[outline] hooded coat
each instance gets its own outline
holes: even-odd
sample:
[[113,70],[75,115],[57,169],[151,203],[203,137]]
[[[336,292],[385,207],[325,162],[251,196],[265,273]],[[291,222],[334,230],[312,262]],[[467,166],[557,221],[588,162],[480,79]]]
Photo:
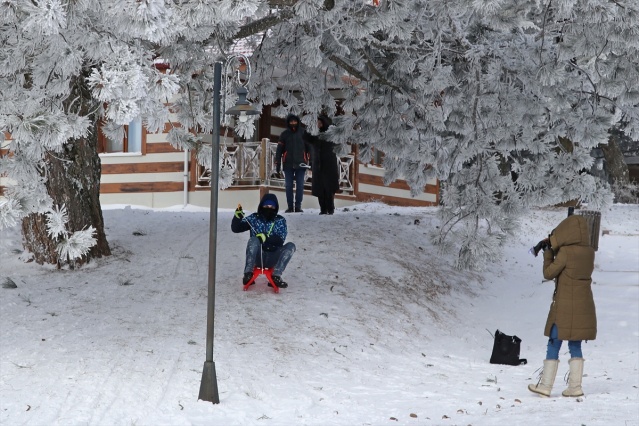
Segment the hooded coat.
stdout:
[[[262,245],[264,251],[274,251],[283,246],[287,235],[287,228],[286,219],[282,216],[278,214],[279,208],[279,204],[277,198],[274,194],[265,194],[262,198],[258,206],[257,212],[243,218],[233,217],[231,225],[232,232],[239,233],[250,230],[250,236],[252,237],[260,233],[266,235],[266,239]],[[274,217],[270,220],[263,206],[266,200],[274,201],[276,207]]]
[[320,130],[320,136],[307,135],[307,139],[312,148],[311,162],[313,174],[312,181],[312,195],[318,197],[324,196],[327,193],[335,194],[339,189],[339,169],[336,155],[334,151],[337,144],[326,140],[322,135],[333,122],[326,116],[319,116],[318,120],[322,121],[323,126]]
[[[305,140],[305,131],[299,117],[293,114],[289,114],[286,119],[286,123],[287,129],[282,132],[279,138],[275,158],[275,165],[278,170],[282,167],[285,169],[297,169],[301,163],[306,163],[309,159],[310,155],[308,146]],[[297,120],[297,127],[293,129],[290,122],[293,120]]]
[[558,331],[558,339],[571,341],[592,340],[596,339],[597,329],[596,311],[591,286],[591,276],[594,269],[595,251],[590,245],[590,239],[588,223],[584,216],[572,215],[562,221],[553,231],[550,237],[551,249],[545,250],[544,255],[543,274],[545,279],[555,279],[555,291],[553,295],[553,299],[547,319],[544,334],[549,337],[552,325],[556,324]]

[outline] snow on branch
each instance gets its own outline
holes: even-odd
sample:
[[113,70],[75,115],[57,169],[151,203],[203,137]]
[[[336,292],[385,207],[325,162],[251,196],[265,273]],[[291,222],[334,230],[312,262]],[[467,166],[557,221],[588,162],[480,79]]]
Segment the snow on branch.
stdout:
[[71,232],[67,231],[68,215],[66,205],[60,207],[55,207],[50,209],[45,214],[47,221],[47,231],[51,239],[57,242],[56,250],[58,254],[60,264],[71,262],[86,255],[89,251],[97,242],[95,235],[96,230],[92,225],[87,228],[79,231]]

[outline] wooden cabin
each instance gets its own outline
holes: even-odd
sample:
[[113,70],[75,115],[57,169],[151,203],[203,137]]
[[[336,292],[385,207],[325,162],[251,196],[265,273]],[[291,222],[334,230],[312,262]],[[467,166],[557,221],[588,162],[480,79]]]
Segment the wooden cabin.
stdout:
[[[147,133],[141,125],[133,122],[126,130],[125,140],[120,143],[111,143],[101,138],[100,146],[102,166],[101,193],[101,203],[105,205],[113,204],[134,205],[158,208],[180,205],[192,205],[206,207],[210,206],[210,172],[198,164],[192,154],[174,148],[167,142],[168,124],[160,134]],[[240,141],[234,135],[232,129],[222,128],[220,134],[220,153],[224,166],[232,169],[234,174],[233,185],[219,192],[218,204],[220,208],[235,208],[239,202],[248,207],[255,206],[265,192],[277,193],[281,205],[285,205],[284,180],[275,173],[274,159],[279,136],[285,128],[285,120],[271,115],[271,107],[266,106],[256,124],[256,136],[253,142]],[[389,204],[407,206],[433,206],[439,203],[439,186],[436,180],[430,182],[419,197],[411,197],[409,188],[405,181],[397,181],[388,186],[383,185],[384,170],[381,166],[381,154],[376,157],[377,163],[364,164],[357,158],[357,148],[353,147],[352,152],[339,158],[340,189],[335,198],[337,208],[362,202],[379,201]],[[319,208],[317,199],[311,195],[312,170],[307,175],[302,209]],[[205,135],[205,139],[211,140],[211,135]]]

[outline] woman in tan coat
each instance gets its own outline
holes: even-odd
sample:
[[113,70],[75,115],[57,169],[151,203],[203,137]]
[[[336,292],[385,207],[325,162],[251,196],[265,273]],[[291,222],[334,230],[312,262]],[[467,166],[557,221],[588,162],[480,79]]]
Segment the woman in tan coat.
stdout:
[[588,223],[584,216],[572,215],[562,221],[549,237],[549,247],[544,250],[543,274],[545,279],[555,279],[555,289],[552,302],[546,323],[544,335],[549,337],[547,353],[541,378],[538,384],[527,386],[531,391],[546,396],[550,396],[559,364],[559,351],[564,340],[568,340],[568,346],[570,351],[568,388],[562,392],[562,396],[575,397],[584,395],[581,386],[584,362],[580,344],[584,340],[595,340],[597,331],[596,311],[591,286],[591,277],[594,267],[595,252],[591,246]]

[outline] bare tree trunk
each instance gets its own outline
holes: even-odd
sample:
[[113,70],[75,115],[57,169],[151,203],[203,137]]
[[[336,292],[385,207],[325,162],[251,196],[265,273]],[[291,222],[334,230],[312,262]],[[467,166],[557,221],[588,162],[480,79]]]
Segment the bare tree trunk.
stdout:
[[[69,220],[67,228],[70,233],[94,226],[97,243],[84,258],[76,260],[72,266],[84,264],[93,258],[106,256],[111,254],[104,230],[103,216],[99,199],[101,171],[101,163],[97,149],[97,120],[93,119],[95,126],[89,137],[69,141],[60,153],[48,152],[45,160],[43,173],[46,177],[46,188],[55,206],[66,206]],[[23,246],[34,255],[34,260],[40,264],[48,263],[61,265],[67,262],[67,259],[59,259],[56,250],[57,243],[49,237],[46,225],[46,217],[41,214],[32,214],[22,220]],[[74,79],[72,85],[72,92],[65,104],[67,111],[71,110],[82,115],[92,115],[92,104],[91,95],[86,84],[85,76],[81,75]]]

